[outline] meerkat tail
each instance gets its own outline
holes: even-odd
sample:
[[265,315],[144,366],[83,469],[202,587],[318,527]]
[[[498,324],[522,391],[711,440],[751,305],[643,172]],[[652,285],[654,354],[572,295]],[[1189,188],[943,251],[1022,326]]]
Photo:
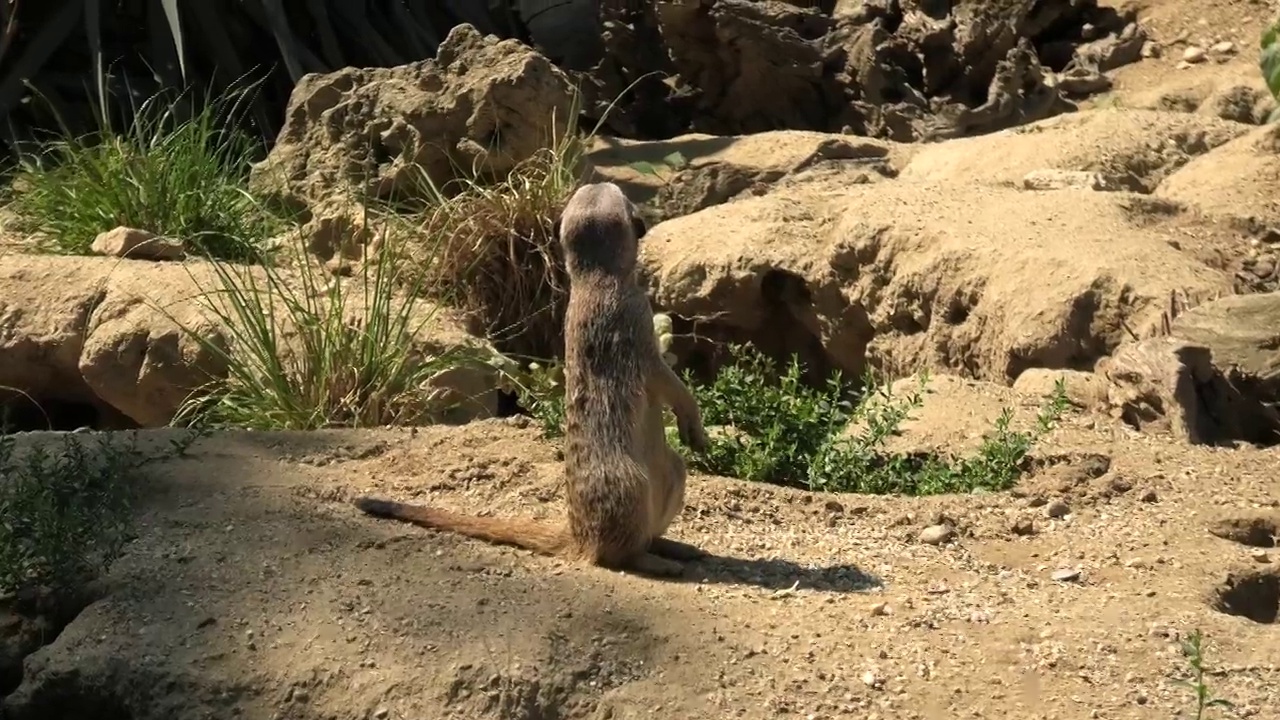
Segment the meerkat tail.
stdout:
[[469,537],[499,544],[511,545],[545,555],[558,555],[568,547],[568,535],[564,527],[525,518],[490,518],[451,512],[439,509],[362,496],[352,501],[356,508],[371,516],[396,520],[434,529],[449,531]]

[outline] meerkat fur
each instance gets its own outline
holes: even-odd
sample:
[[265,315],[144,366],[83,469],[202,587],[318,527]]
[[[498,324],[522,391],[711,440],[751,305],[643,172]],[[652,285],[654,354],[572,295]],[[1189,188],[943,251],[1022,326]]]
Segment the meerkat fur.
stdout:
[[554,226],[564,254],[570,289],[565,324],[565,455],[567,523],[557,524],[524,518],[475,516],[361,496],[353,504],[368,515],[399,520],[492,542],[517,546],[542,554],[571,558],[611,569],[628,570],[656,576],[682,575],[684,562],[704,555],[699,548],[662,537],[683,506],[687,473],[682,457],[667,443],[663,423],[663,407],[672,407],[681,443],[696,450],[705,449],[707,439],[695,398],[662,356],[654,331],[652,307],[636,278],[640,241],[648,231],[642,217],[616,184],[605,182],[583,185],[574,192]]

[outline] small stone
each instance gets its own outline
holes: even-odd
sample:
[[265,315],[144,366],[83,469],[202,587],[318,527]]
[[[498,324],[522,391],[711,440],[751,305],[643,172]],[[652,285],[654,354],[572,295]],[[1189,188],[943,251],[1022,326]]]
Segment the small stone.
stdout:
[[160,261],[181,260],[185,254],[182,243],[164,239],[145,230],[120,226],[96,236],[91,246],[92,252],[99,255],[139,260]]
[[1051,579],[1060,582],[1072,582],[1078,580],[1081,574],[1079,570],[1075,569],[1063,568],[1054,571],[1051,575]]
[[868,670],[862,674],[861,679],[865,685],[871,688],[878,688],[883,685],[883,681],[875,672]]
[[1269,563],[1270,559],[1269,554],[1264,550],[1260,549],[1256,549],[1251,552],[1251,557],[1256,561],[1262,563]]
[[1112,491],[1118,494],[1128,493],[1132,488],[1132,484],[1126,479],[1120,476],[1116,476],[1110,480],[1110,487]]
[[1067,189],[1090,190],[1101,190],[1104,186],[1102,179],[1097,173],[1057,169],[1042,169],[1029,172],[1022,179],[1024,189],[1031,190],[1058,190]]
[[1162,48],[1160,44],[1154,41],[1148,41],[1143,44],[1140,52],[1143,58],[1157,58],[1162,56]]
[[1011,527],[1012,532],[1016,535],[1023,536],[1030,536],[1035,534],[1034,522],[1028,518],[1022,518],[1014,521]]
[[1227,41],[1222,41],[1213,45],[1210,49],[1213,53],[1221,55],[1232,54],[1235,52],[1235,46],[1233,42]]
[[389,710],[384,707],[378,707],[373,713],[373,717],[377,720],[383,720],[389,716]]
[[1183,53],[1181,61],[1193,64],[1203,62],[1206,58],[1206,53],[1204,49],[1193,45],[1186,48]]
[[1148,488],[1144,491],[1139,498],[1142,502],[1149,503],[1154,503],[1158,501],[1158,493],[1153,489]]
[[1048,517],[1056,519],[1061,519],[1070,513],[1070,507],[1063,500],[1054,500],[1047,505],[1045,512]]
[[925,544],[934,545],[941,545],[951,540],[955,535],[954,528],[948,524],[939,524],[924,528],[919,534],[919,540]]
[[888,604],[883,602],[872,604],[870,611],[871,616],[884,616],[889,614],[890,610]]

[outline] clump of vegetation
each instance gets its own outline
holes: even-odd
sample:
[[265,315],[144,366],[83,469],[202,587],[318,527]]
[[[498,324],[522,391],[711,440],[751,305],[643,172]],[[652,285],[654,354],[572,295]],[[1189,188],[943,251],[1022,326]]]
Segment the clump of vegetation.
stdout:
[[[684,454],[691,468],[707,473],[822,491],[920,495],[1005,490],[1013,486],[1022,474],[1025,459],[1036,442],[1051,429],[1068,405],[1061,381],[1038,415],[1036,427],[1028,432],[1012,430],[1013,412],[1007,409],[975,453],[967,457],[895,454],[885,451],[886,442],[921,403],[928,376],[922,376],[919,388],[903,396],[893,396],[888,384],[877,383],[870,374],[864,379],[860,396],[836,374],[821,388],[809,387],[803,380],[803,369],[795,356],[781,373],[767,356],[746,346],[730,346],[731,358],[711,383],[698,383],[687,371],[684,378],[697,399],[709,430],[709,445],[704,452],[694,452],[677,443],[674,426],[668,425],[669,441]],[[541,421],[546,435],[553,437],[562,432],[563,400],[554,395],[563,392],[559,385],[531,383],[522,391],[522,403]]]
[[[1280,19],[1265,30],[1261,38],[1259,64],[1264,79],[1273,97],[1280,101]],[[1269,121],[1273,122],[1280,118],[1280,106],[1270,114]]]
[[1188,663],[1191,673],[1191,680],[1180,680],[1176,682],[1193,690],[1196,707],[1194,716],[1195,720],[1203,720],[1207,709],[1215,707],[1231,708],[1233,703],[1222,698],[1214,697],[1204,679],[1205,674],[1203,650],[1202,644],[1203,638],[1201,631],[1197,628],[1182,641],[1182,652]]
[[129,534],[133,485],[142,466],[149,460],[136,446],[132,435],[127,441],[117,437],[66,434],[53,445],[34,445],[18,453],[14,435],[0,434],[0,523],[0,592],[7,593],[29,588],[71,589],[102,571],[119,556]]
[[[460,169],[457,180],[442,188],[424,180],[418,234],[439,240],[428,248],[409,247],[416,264],[425,269],[423,288],[479,320],[484,334],[524,357],[551,357],[560,353],[566,283],[561,254],[553,229],[555,220],[580,181],[582,164],[590,138],[572,130],[550,138],[547,146],[519,164],[507,176],[494,181],[468,169]],[[576,99],[568,115],[577,118]]]
[[402,254],[388,226],[395,221],[382,217],[378,234],[353,278],[332,277],[309,262],[302,241],[284,246],[282,262],[259,267],[209,262],[214,286],[197,277],[198,269],[189,271],[201,290],[200,303],[223,330],[225,337],[207,334],[200,328],[173,320],[229,371],[195,391],[179,410],[174,423],[196,423],[213,427],[306,430],[333,427],[373,427],[397,424],[418,424],[446,414],[458,401],[432,382],[442,373],[464,367],[479,368],[490,359],[485,351],[469,345],[429,346],[424,340],[430,327],[441,321],[440,307],[422,299],[421,276],[407,280],[395,262]]
[[113,132],[104,106],[99,130],[81,137],[69,133],[20,158],[11,189],[10,205],[19,230],[34,234],[45,251],[69,254],[88,254],[95,236],[121,225],[184,241],[190,250],[223,259],[246,260],[256,257],[258,243],[283,226],[245,191],[250,161],[262,150],[262,145],[237,128],[237,96],[204,100],[190,116],[185,96],[167,100],[157,94],[134,108],[128,131]]

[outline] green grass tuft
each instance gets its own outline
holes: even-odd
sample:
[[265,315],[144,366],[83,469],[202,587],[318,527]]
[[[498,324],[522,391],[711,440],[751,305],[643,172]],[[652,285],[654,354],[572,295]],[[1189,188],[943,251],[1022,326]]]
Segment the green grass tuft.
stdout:
[[213,284],[192,277],[200,288],[199,301],[226,336],[221,338],[175,320],[183,330],[229,370],[199,389],[181,406],[174,423],[240,428],[306,430],[333,427],[368,427],[423,423],[443,416],[460,398],[447,398],[431,381],[440,373],[467,367],[478,369],[490,360],[487,351],[474,346],[429,347],[423,342],[439,317],[439,307],[421,299],[421,279],[406,281],[396,269],[401,252],[384,228],[381,239],[370,244],[370,253],[351,278],[335,278],[320,271],[309,262],[300,237],[284,263],[253,267],[210,260]]
[[84,137],[64,137],[50,142],[20,160],[14,176],[9,207],[15,217],[17,230],[32,234],[44,251],[67,254],[88,254],[97,234],[122,226],[145,230],[160,236],[184,241],[189,251],[235,261],[253,259],[257,244],[282,228],[280,221],[266,212],[245,190],[249,164],[262,147],[235,126],[235,97],[207,100],[191,117],[182,118],[182,99],[167,102],[157,95],[140,104],[127,133],[100,131]]

